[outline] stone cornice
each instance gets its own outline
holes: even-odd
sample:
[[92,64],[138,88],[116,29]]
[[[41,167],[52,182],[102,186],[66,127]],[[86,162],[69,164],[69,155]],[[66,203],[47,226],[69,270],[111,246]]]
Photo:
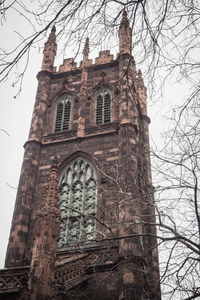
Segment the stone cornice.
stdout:
[[51,71],[47,70],[42,70],[38,72],[37,76],[36,76],[39,81],[41,77],[44,76],[49,76],[52,80],[53,76],[53,73]]

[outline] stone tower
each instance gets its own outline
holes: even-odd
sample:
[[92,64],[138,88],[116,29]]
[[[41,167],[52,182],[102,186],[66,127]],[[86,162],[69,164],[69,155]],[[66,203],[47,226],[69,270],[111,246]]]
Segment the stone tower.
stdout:
[[83,51],[83,59],[79,67],[72,57],[65,60],[58,70],[53,66],[57,48],[55,27],[53,27],[44,48],[44,53],[41,71],[37,74],[38,84],[29,137],[24,146],[25,150],[4,270],[0,270],[0,292],[4,299],[110,299],[160,300],[158,257],[156,235],[154,203],[149,152],[149,140],[148,127],[150,120],[147,115],[146,102],[146,90],[140,69],[137,71],[134,59],[131,53],[131,30],[125,10],[119,29],[119,52],[115,60],[108,50],[100,52],[94,63],[89,58],[89,39],[87,39]]

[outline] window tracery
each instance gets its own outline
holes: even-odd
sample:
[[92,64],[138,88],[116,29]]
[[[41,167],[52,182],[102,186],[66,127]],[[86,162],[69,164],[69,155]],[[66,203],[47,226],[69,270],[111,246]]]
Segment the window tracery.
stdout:
[[85,243],[93,241],[95,239],[96,223],[95,217],[96,213],[97,191],[97,181],[96,172],[89,163],[81,159],[80,159],[73,162],[62,175],[59,186],[59,203],[61,214],[61,222],[60,245],[69,245],[73,243]]
[[57,104],[56,110],[56,114],[55,123],[54,132],[58,132],[68,130],[69,128],[70,120],[71,104],[71,100],[69,96],[65,94],[61,96]]
[[111,91],[105,88],[103,89],[101,89],[96,96],[96,124],[102,124],[107,123],[111,121]]

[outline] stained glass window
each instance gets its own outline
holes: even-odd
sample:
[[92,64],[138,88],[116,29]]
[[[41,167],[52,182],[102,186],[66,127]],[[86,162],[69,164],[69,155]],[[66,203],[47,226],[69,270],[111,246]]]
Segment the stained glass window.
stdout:
[[96,215],[97,189],[97,181],[96,172],[89,163],[81,159],[80,159],[73,162],[66,170],[61,177],[59,185],[59,203],[61,214],[61,222],[60,245],[68,245],[78,243],[85,243],[93,241],[95,239],[96,223],[95,217]]
[[101,89],[96,96],[96,124],[100,124],[107,123],[111,121],[111,92],[107,89]]
[[57,104],[56,111],[55,126],[54,131],[57,132],[64,131],[69,129],[70,117],[71,105],[71,101],[69,96],[65,94],[66,95],[62,95]]

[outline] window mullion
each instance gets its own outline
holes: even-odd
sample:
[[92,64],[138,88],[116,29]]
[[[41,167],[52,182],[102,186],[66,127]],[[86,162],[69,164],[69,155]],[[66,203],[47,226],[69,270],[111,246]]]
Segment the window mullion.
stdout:
[[69,231],[70,219],[72,212],[71,207],[72,209],[72,203],[73,193],[72,189],[73,183],[73,177],[74,169],[72,165],[71,172],[72,172],[71,175],[71,182],[69,184],[69,189],[70,187],[69,194],[69,198],[68,207],[66,208],[67,210],[67,226],[66,235],[68,241],[69,239]]
[[103,97],[102,110],[102,122],[104,125],[104,119],[105,115],[104,117],[105,111],[105,91],[103,91]]
[[[83,223],[84,225],[85,211],[85,205],[86,189],[86,165],[84,161],[84,165],[83,180],[83,184],[82,199],[82,209],[81,220],[81,224],[80,224],[84,230],[84,228]],[[81,236],[83,235],[81,230]]]
[[[56,108],[56,113],[55,128],[55,132],[57,132],[61,131],[62,121],[62,116],[63,106],[62,102],[59,101]],[[60,106],[62,106],[62,111],[60,110]],[[60,117],[61,115],[61,119]]]
[[65,110],[66,101],[64,101],[66,100],[62,101],[63,105],[62,116],[61,127],[61,131],[63,131],[64,122],[64,118]]

